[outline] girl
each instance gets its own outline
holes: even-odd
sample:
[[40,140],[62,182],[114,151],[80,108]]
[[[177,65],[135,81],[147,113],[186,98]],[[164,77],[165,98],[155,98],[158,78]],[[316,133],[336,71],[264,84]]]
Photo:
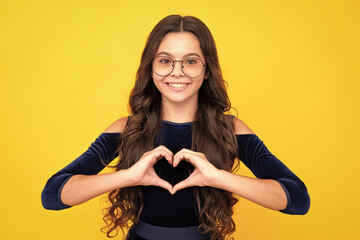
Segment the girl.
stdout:
[[[246,124],[236,117],[227,114],[231,107],[219,64],[215,43],[209,30],[204,23],[195,17],[172,15],[161,20],[150,33],[143,52],[134,87],[131,92],[129,103],[131,111],[130,116],[119,119],[109,126],[91,145],[85,153],[49,179],[42,193],[42,204],[47,209],[60,210],[85,202],[99,195],[109,192],[110,207],[106,209],[104,218],[108,236],[117,234],[118,229],[130,228],[126,239],[174,240],[179,239],[228,239],[235,230],[235,223],[232,218],[234,205],[238,201],[234,194],[271,209],[290,214],[306,214],[309,208],[310,200],[306,187],[302,181],[271,153],[259,138]],[[234,174],[239,164],[239,158],[254,174],[257,178],[251,178]],[[115,173],[97,174],[118,155]]]

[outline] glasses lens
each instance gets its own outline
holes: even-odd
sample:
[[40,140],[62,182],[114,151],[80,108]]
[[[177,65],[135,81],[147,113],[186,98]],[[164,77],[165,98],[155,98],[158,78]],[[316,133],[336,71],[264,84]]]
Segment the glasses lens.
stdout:
[[153,63],[153,69],[156,74],[162,76],[166,76],[168,75],[172,72],[173,68],[173,62],[171,58],[163,56],[159,56],[159,57],[154,58]]
[[184,66],[183,70],[184,74],[188,76],[189,77],[193,77],[191,78],[197,77],[201,75],[203,71],[204,65],[200,58],[190,57],[183,60],[183,66]]

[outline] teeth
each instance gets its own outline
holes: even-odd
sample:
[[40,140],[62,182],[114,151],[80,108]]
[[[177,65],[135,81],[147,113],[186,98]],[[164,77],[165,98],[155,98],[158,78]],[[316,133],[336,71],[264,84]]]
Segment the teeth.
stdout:
[[176,88],[182,88],[186,86],[186,84],[171,84],[169,83],[170,86]]

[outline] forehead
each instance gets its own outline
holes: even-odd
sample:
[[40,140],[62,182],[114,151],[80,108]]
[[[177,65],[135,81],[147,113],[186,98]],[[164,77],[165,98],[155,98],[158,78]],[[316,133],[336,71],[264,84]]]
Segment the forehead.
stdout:
[[203,57],[203,56],[199,40],[198,40],[197,36],[192,33],[188,32],[172,32],[166,34],[161,42],[156,54],[163,52],[169,53],[171,55],[176,58],[180,58],[189,53],[195,53]]

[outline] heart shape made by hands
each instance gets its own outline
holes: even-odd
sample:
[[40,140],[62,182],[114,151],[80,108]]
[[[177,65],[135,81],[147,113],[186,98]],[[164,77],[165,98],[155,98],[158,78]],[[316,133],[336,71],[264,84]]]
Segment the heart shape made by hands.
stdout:
[[174,186],[178,183],[188,178],[193,171],[194,171],[194,167],[191,163],[184,161],[182,161],[175,167],[168,162],[164,157],[163,159],[159,160],[153,167],[157,175],[162,179]]
[[172,194],[173,194],[179,190],[189,187],[196,186],[211,186],[213,185],[212,181],[219,170],[211,164],[203,153],[190,150],[184,148],[182,149],[174,155],[169,149],[164,146],[160,146],[152,150],[144,153],[137,163],[130,168],[132,173],[137,181],[136,185],[151,186],[149,185],[161,187],[167,190]]

